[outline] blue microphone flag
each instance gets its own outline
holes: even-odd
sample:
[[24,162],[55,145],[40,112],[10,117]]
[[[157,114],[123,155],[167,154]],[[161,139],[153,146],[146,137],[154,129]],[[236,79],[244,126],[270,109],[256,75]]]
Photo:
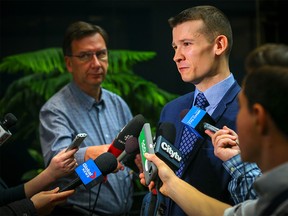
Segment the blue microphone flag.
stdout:
[[91,188],[100,182],[103,181],[104,177],[102,174],[102,173],[96,165],[94,161],[91,159],[90,159],[85,162],[77,167],[75,170],[76,172],[80,178],[83,184],[87,189]]

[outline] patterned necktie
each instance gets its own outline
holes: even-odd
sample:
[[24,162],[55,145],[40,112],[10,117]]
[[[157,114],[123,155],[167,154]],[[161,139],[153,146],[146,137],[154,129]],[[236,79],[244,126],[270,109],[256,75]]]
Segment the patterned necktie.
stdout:
[[[176,171],[176,175],[179,177],[181,177],[183,173],[183,168],[184,170],[185,163],[189,156],[189,154],[192,150],[194,145],[196,142],[198,138],[196,134],[190,131],[189,130],[187,126],[185,124],[184,129],[182,135],[179,149],[182,154],[182,159],[181,161],[179,170]],[[195,106],[196,106],[204,110],[209,104],[204,94],[202,92],[197,94],[195,101]]]

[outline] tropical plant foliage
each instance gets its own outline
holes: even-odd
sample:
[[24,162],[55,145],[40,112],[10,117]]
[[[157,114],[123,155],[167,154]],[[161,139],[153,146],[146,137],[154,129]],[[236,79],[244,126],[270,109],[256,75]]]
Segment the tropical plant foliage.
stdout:
[[[12,112],[18,119],[17,128],[17,132],[12,138],[19,139],[24,142],[27,141],[31,144],[31,148],[37,150],[31,154],[35,156],[40,149],[38,134],[39,111],[42,105],[57,91],[71,80],[71,75],[67,71],[64,62],[61,48],[49,48],[41,50],[9,56],[3,59],[0,64],[0,73],[6,73],[6,76],[11,76],[13,80],[9,85],[5,92],[4,96],[0,101],[0,112],[1,116],[8,112]],[[155,126],[159,117],[160,111],[164,104],[177,96],[167,92],[159,88],[155,84],[144,79],[133,72],[133,66],[138,63],[152,59],[156,56],[156,52],[121,50],[109,50],[109,67],[107,76],[105,81],[103,87],[121,96],[129,105],[134,116],[139,113],[143,114],[147,121],[151,123],[151,126]]]

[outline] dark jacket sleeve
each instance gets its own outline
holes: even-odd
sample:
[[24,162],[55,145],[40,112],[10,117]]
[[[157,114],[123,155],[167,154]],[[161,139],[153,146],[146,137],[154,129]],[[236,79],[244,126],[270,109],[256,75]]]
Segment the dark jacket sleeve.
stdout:
[[26,197],[24,188],[24,184],[19,185],[14,187],[8,188],[4,181],[0,178],[0,195],[1,193],[0,200],[0,206],[5,205],[12,202],[19,200],[25,199]]
[[16,201],[0,207],[0,215],[11,216],[24,216],[22,215],[28,216],[32,216],[37,215],[37,213],[32,201],[29,199],[24,199],[22,200]]

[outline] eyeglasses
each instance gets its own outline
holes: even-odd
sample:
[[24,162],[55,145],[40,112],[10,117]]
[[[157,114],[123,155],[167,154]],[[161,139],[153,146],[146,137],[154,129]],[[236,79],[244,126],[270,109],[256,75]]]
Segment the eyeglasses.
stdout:
[[108,58],[108,51],[105,49],[102,50],[94,52],[90,51],[92,52],[83,52],[77,55],[68,55],[66,56],[72,57],[76,57],[81,61],[86,62],[91,61],[94,55],[96,55],[97,59],[101,61],[106,61]]

